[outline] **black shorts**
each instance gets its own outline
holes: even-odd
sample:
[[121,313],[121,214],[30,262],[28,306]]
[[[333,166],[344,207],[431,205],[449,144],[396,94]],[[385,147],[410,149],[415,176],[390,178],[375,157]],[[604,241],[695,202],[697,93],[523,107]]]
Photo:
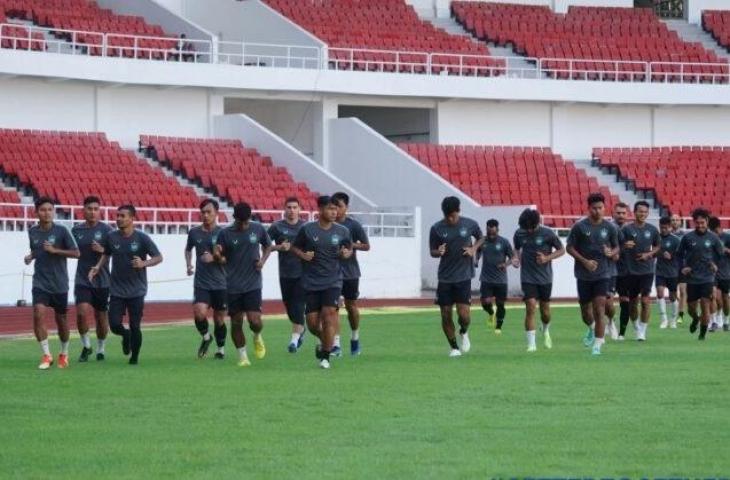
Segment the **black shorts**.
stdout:
[[629,297],[629,276],[625,275],[620,275],[615,277],[616,279],[616,293],[621,297]]
[[42,305],[53,309],[56,314],[66,314],[68,309],[68,293],[51,293],[38,289],[33,288],[32,291],[32,305]]
[[354,279],[347,279],[343,280],[341,295],[343,296],[345,300],[352,301],[359,299],[359,278]]
[[207,305],[215,311],[225,311],[227,308],[227,291],[223,289],[221,290],[211,290],[195,287],[194,290],[194,295],[193,304],[197,304],[199,303]]
[[552,288],[552,283],[548,284],[541,284],[522,283],[523,300],[535,299],[541,302],[548,302],[551,300]]
[[341,288],[334,287],[328,289],[313,291],[306,291],[305,295],[306,309],[307,314],[319,312],[321,311],[323,307],[328,307],[337,308],[339,303],[339,298],[341,294]]
[[262,289],[258,289],[243,293],[228,293],[227,298],[229,316],[232,316],[242,312],[261,312],[262,308]]
[[301,304],[305,303],[305,297],[304,290],[302,286],[300,278],[279,278],[282,301],[287,305]]
[[577,279],[577,286],[579,301],[580,305],[585,305],[593,301],[594,298],[601,297],[607,297],[608,295],[611,279],[607,278],[589,281]]
[[453,283],[449,283],[439,282],[437,287],[435,303],[436,305],[448,307],[457,304],[471,305],[471,280],[465,280],[465,281]]
[[612,298],[617,292],[617,276],[611,276],[609,279],[607,295],[605,296],[608,298]]
[[480,294],[482,299],[490,298],[494,297],[496,301],[504,302],[507,298],[508,286],[507,284],[500,284],[485,282],[481,282],[480,290]]
[[74,291],[75,302],[76,306],[84,303],[89,304],[97,311],[101,312],[105,312],[108,310],[109,300],[109,288],[92,288],[84,286],[75,286]]
[[723,294],[727,295],[730,291],[730,279],[717,279],[715,283],[716,288],[718,288]]
[[142,296],[130,298],[126,298],[111,296],[109,304],[109,321],[111,325],[120,324],[123,318],[127,313],[130,325],[135,324],[140,325],[143,316],[145,296]]
[[658,289],[660,287],[664,287],[670,292],[676,294],[678,286],[678,277],[665,277],[660,275],[656,275],[655,280],[655,285]]
[[701,299],[712,299],[714,291],[714,283],[707,283],[697,284],[687,283],[687,302],[695,302]]
[[680,272],[677,280],[678,282],[678,284],[687,284],[687,277]]
[[643,275],[630,275],[626,277],[628,298],[630,299],[634,299],[640,296],[645,297],[650,295],[654,281],[654,274],[645,274]]

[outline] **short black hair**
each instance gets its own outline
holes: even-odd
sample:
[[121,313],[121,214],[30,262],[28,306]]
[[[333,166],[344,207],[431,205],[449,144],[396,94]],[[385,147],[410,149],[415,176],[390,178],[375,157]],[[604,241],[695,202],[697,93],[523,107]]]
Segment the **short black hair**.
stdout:
[[708,224],[708,228],[711,230],[715,230],[721,226],[721,223],[719,218],[715,216],[711,216],[709,219]]
[[34,205],[36,210],[38,210],[42,205],[46,204],[50,204],[55,207],[55,201],[49,197],[47,196],[43,196],[34,201]]
[[649,203],[647,201],[643,200],[638,200],[640,201],[635,202],[633,211],[635,212],[637,211],[639,207],[643,206],[649,209],[651,208]]
[[619,202],[614,205],[614,209],[617,208],[623,208],[628,210],[629,206],[624,202]]
[[499,227],[499,222],[495,219],[489,219],[486,223],[487,228]]
[[692,216],[693,220],[697,220],[699,218],[704,218],[709,220],[710,214],[710,212],[706,209],[701,207],[694,210],[693,209]]
[[127,210],[130,214],[131,216],[136,217],[136,208],[131,204],[125,204],[118,207],[117,211]]
[[287,197],[284,203],[284,205],[286,205],[290,203],[298,203],[296,204],[300,205],[300,203],[299,199],[295,196],[291,196]]
[[323,208],[329,205],[336,205],[335,201],[334,200],[331,196],[327,195],[321,195],[323,196],[319,196],[317,200],[317,204],[318,208]]
[[592,206],[593,204],[598,203],[600,202],[605,204],[605,197],[602,193],[598,192],[594,192],[594,193],[589,194],[587,198],[587,202],[588,206]]
[[453,213],[460,211],[460,201],[457,197],[453,196],[448,196],[443,199],[441,205],[441,209],[445,217]]
[[667,216],[664,216],[660,218],[659,224],[662,225],[671,225],[671,217]]
[[244,202],[240,202],[234,205],[233,218],[238,221],[245,222],[251,219],[252,211],[251,207],[248,203]]
[[92,195],[85,197],[83,201],[83,205],[86,206],[93,203],[101,204],[99,197]]
[[525,230],[531,230],[536,228],[540,223],[540,212],[535,209],[526,208],[520,215],[518,221],[519,227]]
[[219,211],[219,203],[217,200],[210,198],[205,198],[199,205],[199,209],[202,210],[208,205],[212,205],[215,211]]
[[333,202],[334,201],[337,203],[342,202],[345,206],[349,206],[349,199],[350,199],[349,195],[343,192],[337,192],[332,195]]

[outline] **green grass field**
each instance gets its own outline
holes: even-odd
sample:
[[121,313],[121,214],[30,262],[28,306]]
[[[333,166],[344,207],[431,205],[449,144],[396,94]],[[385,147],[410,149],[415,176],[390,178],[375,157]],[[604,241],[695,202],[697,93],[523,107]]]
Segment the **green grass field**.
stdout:
[[71,369],[42,372],[35,369],[40,353],[34,340],[0,340],[0,478],[274,478],[480,478],[528,476],[591,477],[728,477],[730,436],[728,364],[730,334],[714,333],[704,344],[683,330],[659,330],[656,322],[651,326],[648,342],[607,343],[602,357],[591,357],[580,341],[584,332],[575,308],[555,308],[552,333],[556,348],[525,354],[520,310],[509,310],[505,332],[500,338],[487,329],[483,313],[474,312],[471,354],[451,360],[435,310],[399,314],[373,313],[362,317],[363,356],[338,358],[329,372],[316,368],[311,337],[296,356],[285,352],[289,322],[270,318],[265,328],[268,358],[254,362],[250,368],[236,368],[232,346],[225,361],[195,359],[198,337],[192,325],[147,329],[139,367],[128,367],[115,336],[108,346],[106,363],[77,364],[78,340],[74,340]]

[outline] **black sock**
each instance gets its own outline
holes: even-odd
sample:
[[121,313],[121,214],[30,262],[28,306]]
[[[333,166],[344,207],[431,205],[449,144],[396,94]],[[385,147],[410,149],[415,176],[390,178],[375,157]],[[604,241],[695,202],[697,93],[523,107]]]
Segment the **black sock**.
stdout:
[[630,313],[629,310],[629,302],[622,301],[620,304],[620,330],[619,334],[623,336],[625,335],[627,326],[628,326]]
[[494,314],[493,306],[491,302],[486,302],[481,304],[486,313],[490,315],[490,316]]
[[203,320],[195,320],[195,326],[201,336],[205,336],[208,332],[208,323],[207,319]]
[[219,325],[217,323],[214,327],[214,335],[216,342],[216,346],[221,347],[225,346],[227,334],[227,328],[225,322]]
[[504,319],[506,315],[506,311],[505,306],[503,302],[498,302],[497,305],[497,309],[496,311],[498,320],[499,319],[504,320]]
[[457,350],[458,350],[458,345],[455,338],[449,338],[451,339],[447,339],[452,349]]
[[142,343],[142,333],[140,328],[134,328],[130,330],[131,354],[130,360],[137,360],[141,349]]
[[496,328],[501,330],[503,325],[504,319],[502,318],[497,318],[496,323]]
[[461,327],[459,328],[459,332],[462,336],[463,335],[467,333],[467,327]]
[[700,327],[700,333],[699,338],[705,338],[708,328],[708,326],[704,324],[703,323]]
[[678,318],[682,318],[684,317],[684,313],[683,311],[679,311],[678,316],[680,317]]

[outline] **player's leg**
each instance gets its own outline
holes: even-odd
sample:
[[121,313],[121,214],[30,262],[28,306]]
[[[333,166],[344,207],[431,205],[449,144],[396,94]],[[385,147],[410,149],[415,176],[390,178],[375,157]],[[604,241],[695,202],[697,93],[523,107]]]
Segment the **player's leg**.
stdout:
[[550,295],[542,295],[539,301],[539,305],[541,321],[541,329],[543,334],[544,344],[547,349],[551,349],[553,345],[550,330],[551,316]]
[[[582,280],[577,280],[577,288],[582,321],[586,325],[587,329],[586,333],[583,339],[583,343],[585,347],[590,347],[593,345],[595,337],[595,327],[592,290],[591,286],[593,282]],[[602,311],[600,315],[604,315]]]
[[669,321],[667,316],[666,305],[666,299],[665,297],[667,289],[666,287],[666,283],[663,277],[657,276],[655,282],[656,291],[658,308],[660,315],[660,329],[665,329],[669,326]]
[[677,284],[676,279],[667,279],[666,292],[668,296],[670,303],[672,307],[671,316],[669,323],[670,328],[675,329],[677,328],[678,306],[677,288]]
[[126,307],[124,299],[112,296],[110,299],[109,308],[109,325],[111,332],[122,337],[122,349],[124,355],[130,355],[130,334],[129,330],[125,328],[122,322]]
[[624,339],[626,330],[630,319],[630,304],[628,290],[628,276],[617,277],[616,289],[619,296],[619,333],[618,340],[620,341]]
[[244,314],[242,298],[241,294],[228,295],[228,305],[230,320],[231,339],[238,353],[238,366],[244,367],[250,365],[246,349],[246,340],[243,328]]
[[304,295],[299,278],[280,278],[280,288],[282,296],[282,300],[286,309],[288,318],[291,324],[291,337],[288,346],[289,353],[296,353],[301,345],[301,340],[305,330],[304,323],[305,323],[304,304]]
[[209,293],[206,290],[195,288],[195,297],[193,307],[193,314],[195,327],[201,337],[201,341],[197,353],[198,358],[204,358],[207,354],[208,350],[213,339],[209,331],[209,324],[207,316],[210,305]]
[[538,302],[537,301],[537,295],[536,286],[534,285],[523,284],[522,289],[524,294],[525,310],[525,320],[524,325],[526,334],[527,346],[527,351],[532,352],[536,351],[536,337],[535,316]]
[[127,309],[129,316],[130,345],[131,353],[129,363],[131,365],[136,365],[138,362],[143,340],[141,325],[143,318],[145,296],[141,296],[135,298],[127,299]]
[[[329,359],[334,345],[334,339],[338,315],[336,305],[339,298],[339,290],[336,296],[332,298],[332,302],[323,302],[321,310],[321,336],[320,367],[326,369],[330,367]],[[329,294],[325,293],[324,301]]]
[[637,323],[638,333],[638,339],[641,341],[646,341],[647,332],[651,314],[651,290],[654,280],[653,275],[649,274],[650,275],[643,275],[639,277],[639,295],[641,307],[639,323]]
[[487,314],[487,325],[492,327],[496,329],[496,317],[494,307],[494,293],[492,289],[490,284],[486,282],[480,282],[480,297],[481,305],[483,309]]
[[[699,304],[698,306],[701,297],[700,290],[700,285],[692,284],[687,284],[687,312],[691,319],[689,330],[692,334],[696,332],[702,319],[702,313],[697,311]],[[709,311],[709,306],[707,308]]]
[[76,324],[82,345],[82,350],[79,358],[79,362],[87,362],[92,352],[91,343],[89,336],[89,331],[88,318],[92,317],[93,308],[91,304],[91,289],[76,287],[74,290],[74,294],[76,306]]
[[500,285],[499,288],[494,287],[496,306],[496,319],[495,332],[501,333],[502,326],[506,317],[506,310],[505,305],[507,297],[507,284],[503,285]]
[[54,311],[54,317],[57,328],[58,336],[61,344],[61,348],[58,359],[58,368],[64,368],[68,367],[68,352],[70,337],[70,331],[67,320],[67,293],[57,294],[52,296],[52,307]]
[[48,300],[46,295],[42,292],[38,292],[33,290],[33,326],[35,337],[39,344],[42,351],[42,357],[38,368],[44,370],[49,368],[53,363],[53,358],[51,354],[48,338],[48,334],[45,322],[46,311],[49,307],[47,306]]
[[352,355],[356,355],[360,354],[359,330],[360,320],[360,314],[358,305],[359,293],[359,279],[348,279],[343,282],[342,295],[344,299],[344,305],[347,312],[348,319],[351,330],[351,334],[350,351]]
[[253,334],[254,348],[254,354],[257,359],[263,359],[266,354],[266,349],[262,333],[263,328],[262,309],[262,290],[258,289],[244,294],[243,299],[243,306],[249,326]]
[[706,295],[700,298],[700,308],[701,312],[700,323],[700,333],[698,339],[700,340],[704,340],[709,327],[711,312],[712,305],[714,301],[710,294]]
[[685,282],[680,282],[678,285],[678,312],[677,323],[682,325],[683,321],[684,313],[688,308],[688,284]]
[[436,294],[436,304],[440,306],[441,326],[444,334],[450,347],[450,352],[449,356],[454,357],[461,355],[456,338],[456,331],[453,319],[453,307],[456,302],[453,296],[452,284],[439,282]]
[[471,293],[471,281],[469,280],[452,285],[453,291],[453,299],[455,304],[459,329],[459,336],[461,347],[461,353],[467,353],[470,349],[470,341],[468,331],[471,321],[470,315]]
[[593,298],[591,302],[592,314],[594,321],[594,339],[593,343],[592,354],[597,355],[601,353],[601,348],[605,341],[606,325],[603,320],[603,315],[606,309],[605,305],[607,296],[609,289],[610,280],[601,280],[593,282],[592,293]]
[[109,329],[108,313],[109,301],[109,290],[105,288],[93,289],[92,306],[94,313],[96,333],[97,343],[97,361],[103,361],[105,358],[105,344]]
[[612,276],[609,281],[609,287],[605,302],[606,334],[610,335],[613,340],[618,339],[618,329],[615,323],[615,319],[616,311],[614,298],[616,293],[616,277]]

